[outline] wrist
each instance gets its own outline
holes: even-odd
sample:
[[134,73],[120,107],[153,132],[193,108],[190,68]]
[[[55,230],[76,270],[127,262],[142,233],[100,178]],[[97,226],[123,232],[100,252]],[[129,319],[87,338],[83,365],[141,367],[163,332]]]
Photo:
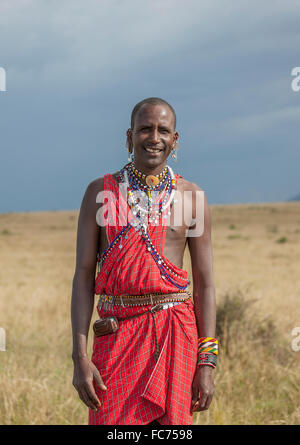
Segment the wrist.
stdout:
[[74,362],[84,359],[88,359],[88,356],[86,352],[74,352],[76,353],[72,353],[72,358]]
[[215,368],[215,366],[212,366],[208,364],[203,364],[199,365],[198,363],[197,368],[203,372],[212,372]]

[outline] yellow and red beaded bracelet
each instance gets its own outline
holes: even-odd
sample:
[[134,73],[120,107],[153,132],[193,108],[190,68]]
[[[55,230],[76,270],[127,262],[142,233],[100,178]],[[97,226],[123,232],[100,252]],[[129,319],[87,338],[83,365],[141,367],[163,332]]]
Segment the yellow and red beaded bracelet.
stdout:
[[213,367],[214,368],[216,367],[218,351],[218,341],[216,338],[210,337],[200,337],[198,340],[198,348],[197,361],[197,365],[208,365]]

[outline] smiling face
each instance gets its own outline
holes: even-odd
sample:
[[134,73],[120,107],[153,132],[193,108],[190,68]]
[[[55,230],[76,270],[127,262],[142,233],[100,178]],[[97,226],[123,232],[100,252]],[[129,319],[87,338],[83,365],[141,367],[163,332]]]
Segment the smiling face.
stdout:
[[174,116],[171,110],[167,105],[157,104],[150,104],[146,103],[140,108],[135,117],[134,126],[129,132],[128,137],[129,147],[134,150],[134,163],[137,169],[147,174],[159,174],[166,165],[166,161],[178,137],[178,133],[176,132],[174,127],[175,121]]

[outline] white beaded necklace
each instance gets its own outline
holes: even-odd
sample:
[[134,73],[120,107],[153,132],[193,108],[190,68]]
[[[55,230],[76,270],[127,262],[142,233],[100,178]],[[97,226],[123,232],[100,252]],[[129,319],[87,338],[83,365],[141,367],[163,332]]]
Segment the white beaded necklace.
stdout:
[[[167,202],[163,204],[160,211],[162,212],[167,208],[169,207],[174,198],[175,194],[175,188],[172,188],[169,198]],[[149,214],[149,210],[147,209],[142,208],[137,202],[131,202],[134,206],[137,214],[138,210],[139,211]],[[129,184],[128,175],[126,169],[124,169],[124,177],[127,190],[130,185]],[[171,167],[167,166],[169,170],[171,177],[171,183],[175,183],[175,176]],[[159,211],[152,210],[152,213],[159,213]],[[142,189],[138,191],[142,192]]]

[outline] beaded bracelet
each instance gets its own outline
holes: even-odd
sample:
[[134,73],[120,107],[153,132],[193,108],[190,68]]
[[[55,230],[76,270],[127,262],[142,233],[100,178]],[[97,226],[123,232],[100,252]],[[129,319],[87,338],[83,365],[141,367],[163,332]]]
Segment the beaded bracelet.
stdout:
[[198,340],[198,353],[207,352],[214,353],[212,354],[218,355],[218,341],[216,338],[208,337],[200,337]]
[[209,353],[201,353],[199,354],[198,355],[197,366],[206,365],[208,365],[214,368],[216,367],[217,362],[217,358],[215,354]]
[[197,365],[208,365],[213,367],[214,368],[216,367],[218,351],[218,341],[216,338],[210,337],[200,337],[198,340],[198,348],[197,361]]

